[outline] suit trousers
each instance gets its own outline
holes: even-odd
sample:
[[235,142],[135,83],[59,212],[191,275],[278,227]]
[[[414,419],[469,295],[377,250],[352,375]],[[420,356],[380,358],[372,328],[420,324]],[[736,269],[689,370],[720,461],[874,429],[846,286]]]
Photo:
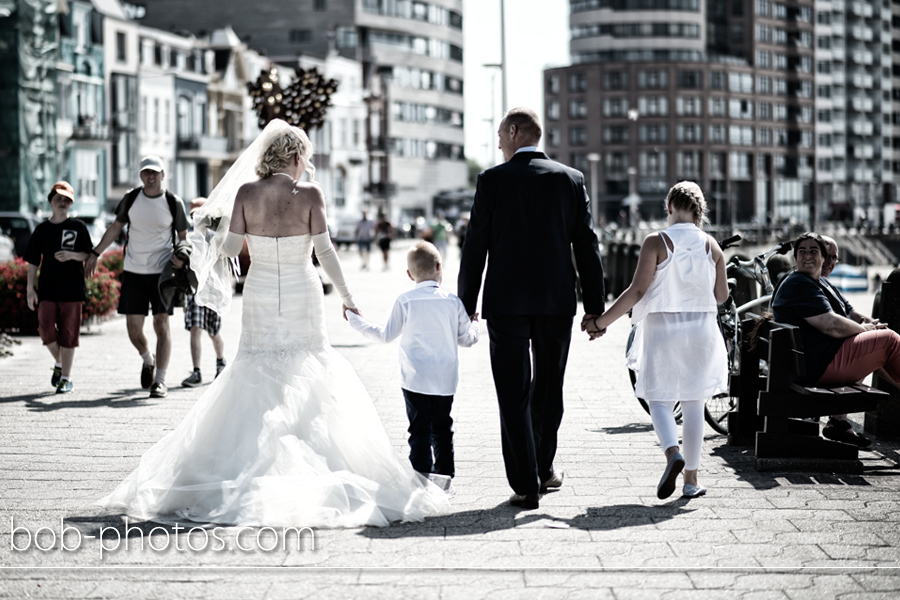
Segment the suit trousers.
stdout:
[[563,383],[571,338],[573,318],[569,316],[545,315],[526,315],[522,316],[495,316],[487,319],[492,370],[500,409],[502,450],[509,484],[516,494],[535,494],[539,492],[540,484],[553,476],[553,462],[557,448],[557,436],[563,413]]

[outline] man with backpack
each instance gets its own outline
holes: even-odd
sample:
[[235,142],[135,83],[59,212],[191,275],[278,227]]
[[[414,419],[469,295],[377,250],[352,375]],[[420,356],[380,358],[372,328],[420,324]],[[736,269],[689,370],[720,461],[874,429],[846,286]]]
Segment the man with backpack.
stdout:
[[[121,234],[127,223],[128,239],[125,251],[124,268],[118,313],[126,315],[126,324],[130,340],[142,357],[141,386],[145,389],[150,388],[150,398],[164,398],[168,395],[165,379],[171,352],[171,336],[168,317],[173,313],[173,306],[166,306],[159,292],[159,277],[167,263],[171,262],[174,268],[180,268],[185,264],[174,255],[174,247],[178,240],[186,240],[188,224],[183,201],[163,187],[165,177],[164,164],[160,157],[151,155],[143,158],[140,164],[140,177],[144,186],[130,190],[116,208],[116,217],[90,255],[85,268],[90,275],[95,268],[99,257]],[[151,352],[143,329],[148,307],[152,310],[153,326],[157,340],[155,357]]]

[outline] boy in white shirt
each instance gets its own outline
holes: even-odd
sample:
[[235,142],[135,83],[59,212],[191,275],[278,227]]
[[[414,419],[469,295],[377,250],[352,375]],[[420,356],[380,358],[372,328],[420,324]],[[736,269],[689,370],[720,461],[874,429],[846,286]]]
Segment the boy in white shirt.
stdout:
[[478,342],[479,326],[469,318],[462,302],[457,296],[440,288],[442,273],[441,255],[431,243],[420,241],[412,246],[407,255],[409,277],[416,282],[416,288],[399,296],[385,326],[378,326],[348,310],[347,316],[352,327],[374,341],[389,342],[402,334],[400,345],[401,384],[410,423],[409,429],[410,461],[414,469],[436,481],[446,489],[455,473],[453,453],[451,408],[458,381],[458,346],[469,347]]

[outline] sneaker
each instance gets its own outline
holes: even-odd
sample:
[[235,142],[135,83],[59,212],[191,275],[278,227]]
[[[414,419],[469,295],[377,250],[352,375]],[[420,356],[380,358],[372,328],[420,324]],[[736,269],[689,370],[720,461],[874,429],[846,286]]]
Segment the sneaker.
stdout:
[[64,394],[69,393],[73,391],[74,386],[71,380],[65,379],[60,379],[56,389],[56,394]]
[[226,362],[225,359],[220,360],[217,360],[216,365],[216,373],[215,377],[218,377],[220,373],[224,370],[226,366]]
[[448,491],[450,489],[452,478],[449,476],[433,473],[431,473],[426,476],[430,480],[441,489],[444,491]]
[[202,378],[200,370],[194,370],[188,377],[181,382],[182,387],[196,387],[202,383]]
[[860,448],[867,448],[872,444],[871,440],[861,435],[855,433],[850,422],[843,420],[830,419],[822,431],[822,435],[826,438],[831,440],[854,445]]
[[151,365],[144,364],[142,365],[141,376],[141,386],[144,390],[150,388],[153,381],[154,376],[155,372],[155,364]]
[[54,366],[52,375],[51,380],[51,385],[54,387],[58,387],[62,375],[61,371],[61,367]]
[[150,388],[150,398],[167,398],[167,388],[165,384],[160,382],[153,382]]

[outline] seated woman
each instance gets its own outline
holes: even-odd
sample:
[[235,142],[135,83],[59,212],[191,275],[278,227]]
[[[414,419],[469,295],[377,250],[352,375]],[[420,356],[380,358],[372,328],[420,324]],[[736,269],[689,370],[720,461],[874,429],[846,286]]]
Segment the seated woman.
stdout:
[[[875,372],[896,387],[900,377],[900,336],[885,324],[854,312],[848,316],[843,305],[820,279],[824,262],[828,254],[827,244],[819,234],[807,232],[799,236],[792,247],[797,268],[787,276],[777,290],[773,302],[774,321],[798,326],[800,330],[806,364],[806,375],[797,381],[803,385],[832,386],[855,383]],[[839,416],[830,420],[822,433],[828,438],[865,447],[871,444],[870,440],[855,434],[846,419]]]

